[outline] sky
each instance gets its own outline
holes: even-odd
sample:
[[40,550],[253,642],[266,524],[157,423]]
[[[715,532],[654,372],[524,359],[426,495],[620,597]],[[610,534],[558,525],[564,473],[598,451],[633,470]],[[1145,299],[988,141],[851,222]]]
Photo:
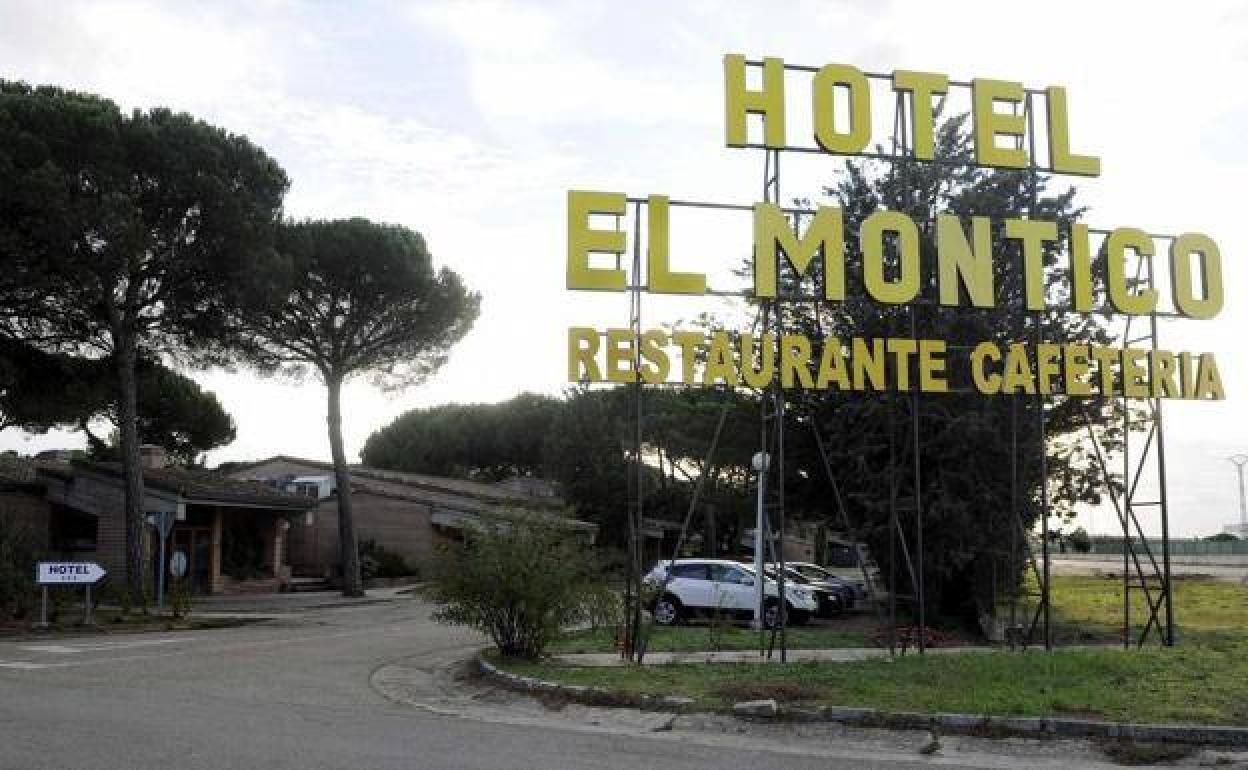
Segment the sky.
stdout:
[[[1160,233],[1205,232],[1218,241],[1223,257],[1228,306],[1214,321],[1164,323],[1163,347],[1215,351],[1228,397],[1222,402],[1166,402],[1165,411],[1172,533],[1207,535],[1239,517],[1232,453],[1248,450],[1248,361],[1237,344],[1248,328],[1243,289],[1248,278],[1239,180],[1247,170],[1248,91],[1248,7],[1231,3],[1131,3],[1047,2],[1026,18],[997,2],[592,2],[289,2],[151,3],[0,0],[0,77],[103,94],[125,107],[169,106],[247,136],[279,161],[293,180],[285,212],[295,218],[365,217],[409,226],[424,234],[437,263],[454,269],[483,297],[481,317],[442,370],[421,387],[388,394],[355,382],[344,393],[344,435],[351,460],[369,435],[409,409],[449,402],[495,402],[526,390],[556,394],[564,385],[566,327],[626,325],[626,295],[574,294],[564,289],[567,190],[590,189],[747,204],[760,199],[762,155],[723,146],[722,56],[729,52],[816,66],[836,61],[879,72],[907,69],[1020,81],[1031,87],[1067,86],[1074,150],[1101,156],[1103,176],[1077,185],[1093,226],[1135,226]],[[211,463],[286,454],[328,459],[324,389],[318,382],[263,379],[248,371],[189,373],[219,397],[238,425],[237,441],[210,454]],[[673,260],[720,276],[749,253],[749,218],[691,216],[673,223]],[[783,196],[817,195],[840,167],[830,156],[784,156]],[[716,307],[701,299],[646,298],[647,320],[689,318]],[[25,452],[83,444],[75,434],[29,435],[0,431],[0,448]],[[1083,511],[1079,520],[1094,532],[1115,530],[1112,510]]]

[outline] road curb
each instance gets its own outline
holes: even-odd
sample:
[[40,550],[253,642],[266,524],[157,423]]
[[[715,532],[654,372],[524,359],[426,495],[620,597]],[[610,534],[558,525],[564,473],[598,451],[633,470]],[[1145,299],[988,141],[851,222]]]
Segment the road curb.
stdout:
[[682,713],[693,711],[694,699],[678,696],[636,695],[617,692],[604,688],[562,684],[514,674],[494,665],[478,654],[474,660],[478,670],[483,676],[509,689],[535,694],[557,695],[585,705],[627,707]]
[[[854,726],[896,729],[931,729],[950,734],[1055,738],[1094,738],[1155,743],[1176,743],[1248,748],[1248,728],[1205,725],[1147,724],[1049,717],[1014,717],[945,713],[900,712],[869,708],[826,706],[804,708],[778,706],[774,717],[736,717],[753,721],[833,722]],[[517,675],[495,666],[479,654],[474,661],[482,675],[507,688],[528,693],[554,695],[590,705],[625,706],[683,713],[696,710],[693,699],[677,696],[631,695],[596,687],[569,685]]]

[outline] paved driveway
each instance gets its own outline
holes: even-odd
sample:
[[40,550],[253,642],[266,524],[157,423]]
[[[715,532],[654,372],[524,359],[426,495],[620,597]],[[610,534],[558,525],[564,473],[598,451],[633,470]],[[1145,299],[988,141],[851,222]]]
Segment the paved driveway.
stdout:
[[[536,768],[885,768],[928,766],[933,762],[915,751],[925,736],[835,728],[755,727],[724,720],[686,720],[672,729],[659,715],[572,708],[552,712],[531,699],[451,681],[449,670],[481,641],[471,633],[430,623],[428,606],[408,597],[384,603],[309,609],[243,628],[162,634],[27,638],[0,642],[0,768],[158,768],[176,770],[203,768]],[[1041,747],[1005,756],[988,746],[945,739],[947,751],[933,761],[951,767],[1062,767],[1096,755]]]

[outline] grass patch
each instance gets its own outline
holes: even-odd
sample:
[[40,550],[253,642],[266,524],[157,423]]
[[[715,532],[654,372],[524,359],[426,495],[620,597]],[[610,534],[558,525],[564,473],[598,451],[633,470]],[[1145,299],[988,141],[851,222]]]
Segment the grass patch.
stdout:
[[767,683],[738,683],[734,682],[720,686],[713,691],[715,696],[729,702],[771,699],[787,703],[815,701],[821,697],[819,688],[804,684],[791,682]]
[[[653,627],[647,652],[693,652],[711,650],[757,650],[759,646],[759,632],[741,626],[731,625],[721,626],[713,631],[708,625]],[[858,628],[812,627],[787,629],[788,649],[814,649],[870,646],[870,633]],[[602,629],[570,632],[553,641],[547,648],[547,654],[570,654],[616,652],[615,630]]]
[[595,668],[507,662],[506,667],[515,673],[564,683],[608,688],[630,694],[678,694],[695,698],[703,706],[719,710],[762,693],[783,701],[800,701],[896,710],[1027,716],[1065,716],[1125,721],[1248,724],[1248,643],[1223,651],[1197,647],[1135,650],[1068,650],[1047,654],[1036,650],[1023,654],[1005,652],[959,655],[931,655],[848,663],[673,665],[636,668]]
[[[1248,636],[1248,588],[1242,585],[1202,578],[1176,578],[1173,582],[1173,601],[1177,636],[1180,643],[1220,643]],[[1053,583],[1054,624],[1059,640],[1072,641],[1095,639],[1121,641],[1122,629],[1123,589],[1122,580],[1087,576],[1054,576]],[[1131,623],[1132,639],[1137,639],[1148,618],[1146,600],[1137,582],[1131,586]],[[1158,589],[1152,588],[1155,601]],[[1149,634],[1156,634],[1156,627]]]
[[[1067,649],[1048,654],[1035,649],[1023,654],[1000,651],[962,655],[931,655],[835,664],[737,664],[588,668],[504,661],[507,669],[523,675],[572,684],[609,688],[625,696],[676,694],[692,697],[704,708],[723,709],[740,700],[771,696],[783,702],[821,703],[895,710],[1025,716],[1059,716],[1122,721],[1248,725],[1248,587],[1208,580],[1183,580],[1175,582],[1175,609],[1181,644],[1168,650],[1151,643],[1143,649]],[[1084,577],[1054,577],[1054,615],[1063,628],[1093,634],[1108,641],[1121,640],[1121,581]],[[842,636],[840,646],[864,644],[860,630],[812,628],[790,631],[790,648],[830,646],[835,634],[859,634],[858,641]],[[661,629],[650,649],[705,649],[706,628]],[[608,637],[582,633],[563,638],[556,647],[565,652],[610,650]],[[755,649],[757,634],[744,629],[724,629],[718,633],[724,644],[740,644],[735,649]]]

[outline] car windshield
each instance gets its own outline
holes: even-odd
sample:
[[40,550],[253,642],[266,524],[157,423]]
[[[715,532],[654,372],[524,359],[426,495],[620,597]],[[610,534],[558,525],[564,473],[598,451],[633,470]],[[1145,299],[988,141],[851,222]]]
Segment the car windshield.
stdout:
[[[752,578],[756,575],[753,565],[742,564],[739,568]],[[765,568],[764,570],[764,574],[768,580],[774,580],[774,574],[769,570]]]
[[832,574],[815,565],[804,565],[792,568],[808,580],[824,580]]

